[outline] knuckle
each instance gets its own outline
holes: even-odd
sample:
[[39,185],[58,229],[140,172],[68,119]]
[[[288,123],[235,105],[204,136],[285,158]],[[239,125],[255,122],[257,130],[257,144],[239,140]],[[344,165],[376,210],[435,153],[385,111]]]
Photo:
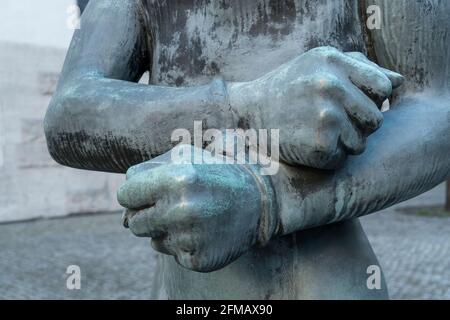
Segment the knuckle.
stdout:
[[117,191],[117,196],[116,194],[117,200],[122,207],[127,207],[129,204],[129,199],[126,185],[121,185]]
[[339,79],[335,76],[331,74],[324,73],[320,73],[313,76],[312,81],[313,87],[317,92],[326,94],[329,93],[337,93],[343,90],[343,87]]
[[350,52],[349,55],[357,59],[364,61],[368,61],[368,59],[362,52],[356,51],[354,52]]
[[391,81],[383,74],[378,70],[375,70],[376,77],[375,82],[375,86],[377,90],[379,95],[384,98],[391,96],[393,90]]
[[321,56],[323,49],[323,47],[317,47],[312,49],[311,49],[305,53],[308,55],[317,56]]
[[128,169],[126,172],[126,180],[129,180],[138,175],[142,172],[146,170],[144,169],[147,167],[149,163],[147,162],[136,165],[135,165],[129,168]]
[[381,111],[376,110],[371,115],[364,124],[365,129],[364,127],[366,133],[369,134],[373,133],[381,127],[384,121],[384,119],[383,115]]
[[200,177],[198,173],[195,169],[191,169],[185,170],[181,172],[175,173],[174,174],[173,180],[176,188],[180,189],[187,188],[188,188],[198,183]]
[[200,177],[199,173],[195,171],[196,172],[191,172],[184,177],[184,184],[189,187],[197,184],[200,178]]
[[365,58],[365,55],[362,53],[358,51],[357,51],[350,52],[350,55],[352,55],[356,57],[363,58]]
[[322,47],[318,47],[311,50],[310,49],[310,53],[316,56],[326,60],[332,59],[336,59],[339,56],[340,52],[340,51],[333,47],[328,46],[324,46]]
[[188,200],[186,201],[181,201],[174,205],[168,210],[168,214],[164,216],[165,224],[170,225],[189,226],[200,221],[203,217],[203,211],[195,204]]
[[134,177],[135,169],[134,167],[130,167],[126,172],[126,179],[129,180],[133,175]]
[[174,222],[177,220],[178,220],[183,217],[185,217],[189,207],[187,203],[183,202],[180,202],[175,205],[172,206],[169,213],[166,218],[167,219],[169,220],[169,223]]
[[321,126],[320,127],[321,130],[330,128],[334,125],[338,124],[340,121],[340,116],[339,111],[335,108],[330,107],[326,107],[326,108],[321,109],[318,116],[318,120]]

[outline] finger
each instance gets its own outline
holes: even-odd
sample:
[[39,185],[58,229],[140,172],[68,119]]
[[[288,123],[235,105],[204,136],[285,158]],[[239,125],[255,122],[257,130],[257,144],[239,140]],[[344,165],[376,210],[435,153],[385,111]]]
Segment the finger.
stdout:
[[346,154],[340,145],[339,140],[341,132],[341,121],[343,111],[342,108],[338,107],[326,100],[322,100],[319,104],[321,105],[318,126],[311,130],[302,133],[302,137],[308,137],[304,139],[310,143],[302,145],[302,152],[309,154],[307,158],[310,160],[305,165],[320,169],[335,169],[341,166],[346,157]]
[[403,84],[405,80],[404,76],[400,74],[385,68],[379,67],[382,72],[389,78],[392,84],[393,89],[397,89],[398,88]]
[[348,153],[354,155],[358,155],[363,153],[365,149],[366,145],[366,139],[362,133],[352,124],[351,119],[344,115],[343,114],[341,134],[340,137],[340,142]]
[[130,215],[128,225],[133,234],[139,237],[152,237],[152,247],[156,250],[163,253],[174,255],[177,248],[186,251],[192,251],[190,237],[183,237],[183,231],[188,230],[188,235],[192,235],[192,231],[189,230],[192,228],[193,219],[197,214],[200,209],[181,201],[174,206],[164,205],[160,205],[143,210],[137,211]]
[[383,122],[383,115],[373,100],[368,97],[360,90],[349,81],[347,84],[337,79],[334,80],[330,79],[333,83],[331,94],[330,98],[340,103],[349,117],[354,121],[356,126],[365,134],[371,134],[379,128]]
[[[329,126],[326,122],[322,124],[323,128],[319,128],[317,136],[323,136],[323,141],[327,141],[330,143],[328,148],[322,141],[322,149],[326,150],[331,155],[333,150],[340,150],[342,147],[346,152],[346,153],[355,155],[360,154],[365,150],[365,138],[361,131],[352,123],[352,119],[348,116],[341,106],[337,106],[333,103],[323,103],[327,106],[326,110],[335,110],[333,113],[333,123],[338,124],[338,128],[336,131],[331,128],[334,126]],[[317,144],[321,145],[320,139]]]
[[180,229],[190,227],[192,222],[205,210],[196,203],[202,202],[197,197],[196,202],[188,201],[189,196],[183,192],[180,196],[166,196],[159,200],[155,205],[145,209],[137,210],[128,209],[125,215],[126,224],[129,228],[136,236],[145,237],[150,237],[156,239],[160,238],[171,232],[176,232]]
[[355,121],[355,125],[367,136],[378,130],[384,122],[384,118],[383,114],[380,109],[375,102],[366,96],[362,91],[355,87],[349,85],[348,90],[347,101],[344,102],[344,107],[348,115],[351,119]]
[[128,225],[130,230],[135,236],[140,237],[150,237],[155,239],[159,239],[165,236],[167,229],[165,225],[160,223],[155,223],[155,219],[151,217],[157,215],[155,207],[151,207],[149,208],[133,212],[128,219]]
[[153,169],[161,165],[161,163],[156,163],[152,161],[149,161],[142,163],[129,168],[126,173],[126,178],[127,180],[130,179],[140,173],[145,171]]
[[392,84],[393,89],[395,89],[399,87],[403,84],[405,80],[404,76],[398,73],[382,67],[371,61],[362,53],[360,52],[347,52],[345,54],[351,57],[359,60],[373,66],[378,68],[388,77]]
[[120,205],[129,209],[139,209],[153,205],[154,205],[159,194],[159,190],[163,188],[164,178],[161,177],[155,174],[156,169],[150,170],[134,175],[133,178],[128,180],[121,185],[117,192],[117,199]]
[[138,174],[144,171],[150,170],[162,165],[171,163],[171,156],[170,152],[168,152],[149,161],[144,162],[131,167],[127,170],[126,176],[127,180]]
[[184,165],[160,165],[158,167],[135,174],[133,177],[122,184],[117,193],[118,202],[124,207],[130,209],[139,209],[151,206],[155,204],[157,200],[161,198],[165,194],[170,194],[170,190],[175,190],[178,185],[182,182],[182,178],[188,176],[193,176],[189,174],[190,168]]
[[329,57],[338,65],[341,65],[347,73],[350,80],[379,106],[392,94],[393,86],[389,78],[381,71],[379,67],[375,67],[367,63],[337,51]]

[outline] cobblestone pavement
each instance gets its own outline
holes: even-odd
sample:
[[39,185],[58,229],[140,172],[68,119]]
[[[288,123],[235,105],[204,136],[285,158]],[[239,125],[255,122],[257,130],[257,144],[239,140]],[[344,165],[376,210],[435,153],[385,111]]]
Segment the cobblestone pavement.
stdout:
[[[0,299],[146,299],[150,296],[155,257],[147,239],[137,239],[121,227],[119,214],[102,215],[30,222],[5,225],[0,225]],[[443,298],[450,299],[450,218],[429,218],[407,215],[391,209],[362,219],[363,224],[384,269],[392,299],[416,299]],[[71,291],[66,289],[66,268],[70,265],[79,265],[82,271],[82,289]],[[401,206],[435,203],[439,203],[444,195],[441,187],[426,195]]]
[[450,299],[450,218],[440,218],[424,217],[401,213],[395,210],[397,208],[422,205],[432,205],[438,203],[444,203],[439,201],[444,194],[444,188],[441,186],[432,192],[388,210],[366,217],[362,219],[364,227],[385,274],[391,298],[396,299]]
[[[147,299],[149,295],[149,287],[152,282],[152,271],[154,267],[153,255],[148,240],[135,238],[120,225],[120,214],[114,214],[39,221],[0,226],[0,242],[2,246],[0,260],[0,298],[17,299],[29,298],[44,299]],[[82,273],[81,290],[67,291],[66,282],[67,277],[66,270],[69,265],[78,265]]]

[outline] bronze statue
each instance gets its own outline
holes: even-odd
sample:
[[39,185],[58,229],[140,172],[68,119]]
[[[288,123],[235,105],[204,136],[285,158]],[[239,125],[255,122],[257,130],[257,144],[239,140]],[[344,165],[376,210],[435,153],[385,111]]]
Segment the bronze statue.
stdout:
[[[154,297],[197,299],[322,299],[335,298],[367,299],[388,298],[385,281],[380,290],[371,290],[366,283],[368,267],[379,264],[357,218],[419,195],[450,177],[450,2],[442,0],[412,1],[358,0],[90,0],[82,19],[80,30],[75,33],[57,89],[46,116],[45,127],[49,150],[55,161],[70,167],[127,174],[127,180],[118,192],[118,200],[127,210],[124,222],[136,236],[152,238],[152,246],[162,253]],[[175,146],[170,133],[179,128],[192,128],[194,121],[202,121],[203,129],[280,129],[280,170],[275,176],[262,176],[256,165],[172,163],[170,153]],[[377,5],[383,15],[380,29],[369,30],[366,22],[369,5]],[[136,84],[146,71],[150,72],[150,85]],[[383,114],[379,109],[386,99],[390,100],[391,110]],[[210,155],[209,150],[202,150],[207,159]]]

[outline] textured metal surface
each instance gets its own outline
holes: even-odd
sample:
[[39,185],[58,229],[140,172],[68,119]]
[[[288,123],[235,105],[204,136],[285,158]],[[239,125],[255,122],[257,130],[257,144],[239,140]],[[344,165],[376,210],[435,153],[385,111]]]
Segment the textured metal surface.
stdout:
[[[373,292],[364,287],[362,270],[377,262],[357,218],[411,198],[437,185],[450,175],[449,96],[448,43],[450,6],[448,1],[380,1],[384,22],[382,30],[368,33],[363,26],[361,1],[275,1],[98,1],[90,2],[83,17],[83,29],[75,35],[57,92],[47,113],[46,130],[50,153],[59,163],[79,168],[124,173],[130,166],[163,154],[171,149],[170,134],[176,128],[192,128],[193,120],[203,120],[205,128],[231,128],[237,126],[281,126],[282,160],[294,166],[283,165],[278,175],[272,177],[281,227],[266,248],[250,249],[255,210],[253,205],[261,200],[244,192],[241,199],[232,195],[243,187],[238,184],[221,188],[223,180],[206,167],[187,167],[201,176],[221,195],[210,195],[208,210],[200,210],[192,221],[192,232],[177,233],[177,216],[171,225],[171,232],[193,247],[187,251],[208,261],[228,261],[228,243],[201,254],[195,249],[195,243],[203,243],[219,231],[229,239],[234,232],[240,253],[251,250],[235,262],[214,273],[201,274],[180,268],[170,256],[164,259],[163,278],[168,297],[249,298],[385,298],[386,291]],[[124,189],[131,197],[124,203],[131,209],[142,210],[136,204],[145,188],[159,191],[152,194],[162,216],[181,201],[178,196],[197,190],[188,203],[205,205],[205,190],[200,183],[189,188],[168,173],[170,166],[152,171],[131,180]],[[406,73],[406,84],[396,92],[391,111],[385,114],[383,127],[360,145],[341,145],[350,141],[341,126],[356,129],[364,138],[379,127],[380,121],[360,123],[361,115],[390,95],[401,82],[396,74],[372,64],[360,56],[346,56],[341,51],[371,52],[382,65]],[[249,224],[237,224],[230,212],[228,224],[218,208],[226,197],[238,204],[248,197],[249,202],[239,208]],[[366,148],[361,156],[349,158],[338,171],[324,171],[295,166],[300,164],[318,168],[335,168],[348,154],[360,154]],[[135,230],[148,229],[149,207],[145,209]],[[147,69],[151,72],[151,86],[134,84]],[[203,224],[209,210],[219,216],[208,230]],[[180,242],[174,241],[164,249],[181,248]],[[167,220],[160,218],[154,225],[167,227]],[[292,89],[296,74],[300,78],[297,91]],[[355,108],[350,115],[338,106]],[[334,46],[312,51],[307,50],[323,45]],[[186,219],[187,212],[181,209],[179,219]],[[292,101],[298,109],[286,111]],[[362,91],[364,99],[352,104]],[[226,177],[228,168],[223,167],[220,176]],[[225,81],[211,81],[219,74]],[[317,102],[318,97],[330,107]],[[336,123],[340,129],[330,131]],[[191,269],[202,270],[188,263]]]

